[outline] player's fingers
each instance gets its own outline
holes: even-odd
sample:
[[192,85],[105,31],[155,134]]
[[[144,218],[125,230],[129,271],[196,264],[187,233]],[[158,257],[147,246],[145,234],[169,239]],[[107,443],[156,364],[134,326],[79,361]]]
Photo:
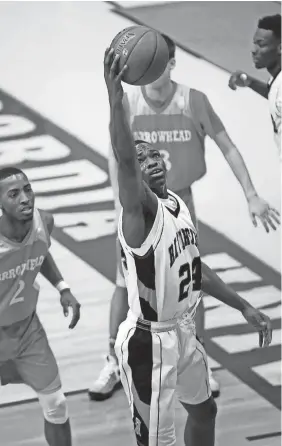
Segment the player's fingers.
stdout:
[[63,306],[63,312],[65,317],[68,316],[69,312],[68,304],[66,303],[65,303],[61,306]]
[[266,220],[262,218],[261,217],[261,221],[267,233],[269,233],[269,228]]
[[125,64],[124,66],[118,75],[116,79],[117,81],[121,81],[123,76],[125,72],[128,68],[127,64],[126,66]]
[[111,73],[112,78],[115,78],[117,74],[118,71],[117,68],[118,63],[120,56],[121,55],[117,54],[113,57],[110,70],[110,75]]
[[276,231],[276,227],[272,221],[270,217],[271,216],[267,216],[266,218],[265,216],[265,219],[271,228]]
[[279,225],[280,225],[281,221],[280,223],[280,219],[271,209],[269,212],[270,217]]
[[262,345],[264,347],[266,347],[270,345],[272,338],[272,328],[270,319],[266,316],[261,314],[262,321],[261,319],[260,324],[260,342],[261,340],[261,335],[263,340]]
[[254,226],[255,227],[257,227],[257,222],[255,214],[251,214],[251,219]]
[[272,327],[271,322],[269,318],[268,317],[265,321],[266,326],[265,331],[265,345],[268,346],[271,344],[272,338]]
[[80,318],[80,305],[77,301],[73,307],[73,316],[70,324],[69,327],[71,329],[75,327]]
[[228,82],[229,88],[231,88],[232,90],[236,90],[236,88],[237,88],[234,76],[232,75],[229,80],[229,84]]
[[259,347],[261,348],[263,345],[264,336],[263,335],[263,331],[261,331],[263,330],[259,331]]
[[280,217],[280,215],[279,211],[274,208],[270,208],[272,207],[269,208],[271,212],[272,212],[279,217]]
[[104,59],[104,64],[107,68],[109,66],[114,50],[113,48],[107,48],[105,52]]

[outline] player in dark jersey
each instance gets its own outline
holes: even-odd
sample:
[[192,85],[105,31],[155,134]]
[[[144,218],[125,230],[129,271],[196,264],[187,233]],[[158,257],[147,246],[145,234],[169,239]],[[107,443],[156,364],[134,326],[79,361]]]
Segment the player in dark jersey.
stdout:
[[64,282],[53,258],[48,251],[51,243],[50,238],[54,223],[52,215],[34,208],[34,193],[26,175],[20,170],[14,167],[6,167],[0,170],[0,205],[2,214],[0,218],[0,385],[24,383],[31,387],[37,394],[44,415],[45,425],[44,431],[47,442],[50,446],[71,446],[72,442],[70,425],[66,400],[62,390],[61,382],[57,363],[49,344],[45,331],[41,324],[36,311],[39,289],[36,279],[39,272],[61,293],[60,301],[66,317],[70,306],[74,312],[69,328],[74,328],[80,317],[80,305],[72,294],[68,285]]
[[210,391],[204,349],[196,339],[193,320],[190,312],[201,290],[241,312],[243,316],[259,333],[260,345],[269,345],[271,341],[271,324],[269,318],[254,308],[220,280],[208,266],[201,262],[197,245],[197,236],[187,206],[177,195],[169,193],[166,183],[166,166],[158,150],[145,142],[137,144],[137,151],[123,106],[123,91],[121,80],[126,66],[117,74],[119,56],[114,56],[114,49],[106,50],[104,62],[104,74],[109,96],[111,115],[110,130],[112,143],[118,166],[119,197],[122,208],[118,234],[125,256],[126,283],[128,288],[130,309],[126,320],[121,324],[115,347],[119,362],[124,389],[129,401],[138,446],[176,446],[174,419],[174,398],[176,390],[183,406],[189,415],[185,428],[184,441],[186,446],[214,446],[216,405]]
[[[135,140],[142,139],[159,149],[166,163],[168,187],[183,199],[189,209],[194,224],[197,228],[197,221],[192,191],[192,185],[206,173],[205,154],[205,140],[207,136],[213,139],[220,149],[243,189],[253,223],[256,224],[256,216],[260,219],[268,232],[270,228],[275,228],[275,213],[264,200],[259,197],[253,185],[241,154],[231,140],[221,120],[214,110],[207,97],[203,92],[178,84],[171,79],[171,73],[175,65],[175,44],[170,38],[164,35],[168,45],[170,59],[163,75],[157,80],[151,84],[141,87],[130,88],[129,92],[124,96],[124,105],[126,109],[127,118]],[[90,397],[96,400],[100,400],[110,397],[120,383],[119,372],[114,350],[114,345],[119,325],[125,319],[128,308],[126,291],[124,279],[120,269],[120,261],[118,261],[116,287],[111,301],[109,353],[106,363],[97,380],[90,386],[89,393]],[[109,165],[110,175],[115,197],[115,206],[118,217],[120,207],[118,197],[117,174],[116,161],[110,148],[109,157]],[[198,337],[204,342],[204,306],[202,300],[198,308],[196,320]],[[219,385],[209,368],[211,386],[214,396],[219,396]],[[120,255],[118,246],[117,251],[118,260]]]

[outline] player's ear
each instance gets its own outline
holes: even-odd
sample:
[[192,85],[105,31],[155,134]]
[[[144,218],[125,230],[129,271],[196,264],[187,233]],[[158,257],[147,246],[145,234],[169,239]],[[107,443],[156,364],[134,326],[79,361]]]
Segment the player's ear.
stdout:
[[176,61],[175,58],[171,58],[169,61],[169,64],[170,70],[174,69],[176,65]]

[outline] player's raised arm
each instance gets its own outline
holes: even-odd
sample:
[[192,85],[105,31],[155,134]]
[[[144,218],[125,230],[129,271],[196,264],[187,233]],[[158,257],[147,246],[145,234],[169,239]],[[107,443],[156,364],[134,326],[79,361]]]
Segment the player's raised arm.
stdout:
[[141,246],[146,237],[145,232],[144,208],[151,213],[154,219],[157,211],[157,199],[143,181],[140,166],[138,162],[133,138],[126,115],[123,104],[123,90],[121,82],[122,77],[126,69],[126,65],[118,74],[118,62],[119,56],[114,56],[113,49],[105,51],[104,66],[104,76],[108,91],[110,107],[110,130],[112,145],[118,165],[118,175],[119,197],[121,205],[123,209],[123,231],[128,245],[134,248]]

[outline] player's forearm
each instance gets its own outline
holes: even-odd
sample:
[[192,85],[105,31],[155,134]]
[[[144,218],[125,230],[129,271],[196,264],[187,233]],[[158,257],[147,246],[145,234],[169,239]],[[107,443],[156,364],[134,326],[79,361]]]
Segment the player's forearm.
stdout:
[[267,99],[268,97],[268,87],[266,83],[258,80],[248,75],[249,82],[249,88],[250,88],[257,93]]
[[202,263],[202,291],[212,296],[218,300],[235,309],[241,312],[245,310],[248,307],[250,307],[250,304],[222,281],[217,274],[210,269],[203,261]]
[[110,130],[112,143],[114,152],[118,162],[122,162],[129,163],[136,160],[136,154],[135,150],[134,141],[132,134],[124,108],[122,100],[115,100],[111,105],[111,115]]
[[234,146],[232,146],[225,155],[225,157],[234,174],[238,180],[244,192],[246,199],[248,200],[257,195],[256,189],[255,188],[250,177],[249,173],[243,158],[237,148]]
[[63,278],[51,254],[49,253],[48,253],[43,263],[42,263],[40,271],[43,276],[55,287],[59,282],[63,281]]
[[119,199],[118,175],[118,170],[117,161],[114,155],[113,148],[111,147],[110,146],[109,151],[108,164],[110,181],[113,191],[115,205],[116,209],[118,207]]

